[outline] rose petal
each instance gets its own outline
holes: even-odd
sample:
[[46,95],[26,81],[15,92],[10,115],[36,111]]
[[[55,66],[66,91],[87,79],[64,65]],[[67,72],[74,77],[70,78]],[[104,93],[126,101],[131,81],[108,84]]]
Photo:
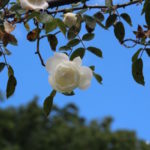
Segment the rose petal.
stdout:
[[57,90],[56,85],[55,87],[55,82],[52,75],[48,77],[48,80],[53,89]]
[[78,65],[81,66],[82,65],[82,61],[80,57],[79,56],[75,58],[74,57],[73,62],[74,62]]
[[43,0],[37,0],[39,1],[33,0],[35,1],[24,0],[20,0],[21,7],[24,9],[31,10],[36,10],[45,9],[49,6],[48,5],[47,1]]
[[87,89],[90,85],[93,74],[91,69],[88,67],[81,67],[80,72],[80,79],[79,88],[82,89]]
[[53,73],[55,70],[58,64],[62,63],[64,61],[68,61],[69,59],[67,55],[63,53],[55,53],[54,56],[48,59],[46,65],[46,69],[49,73]]

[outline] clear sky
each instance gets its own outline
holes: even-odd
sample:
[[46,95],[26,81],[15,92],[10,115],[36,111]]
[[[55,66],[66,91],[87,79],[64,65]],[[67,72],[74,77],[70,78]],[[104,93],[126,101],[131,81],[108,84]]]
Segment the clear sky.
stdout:
[[[88,120],[95,119],[101,120],[104,116],[112,116],[115,120],[112,126],[113,130],[120,129],[128,129],[135,130],[140,138],[142,138],[146,140],[150,140],[150,121],[149,117],[150,111],[150,65],[150,61],[146,54],[143,55],[144,61],[144,72],[146,84],[145,87],[137,84],[133,79],[131,73],[131,57],[136,51],[139,47],[131,49],[127,49],[120,45],[114,36],[113,29],[114,28],[110,28],[109,31],[106,31],[97,26],[95,33],[96,33],[95,39],[89,43],[85,44],[95,46],[101,48],[103,52],[103,59],[98,58],[91,54],[87,52],[86,56],[83,61],[84,65],[96,65],[96,72],[103,76],[103,85],[99,85],[93,78],[91,86],[88,90],[84,91],[76,90],[76,95],[72,97],[68,97],[58,94],[55,98],[54,103],[60,106],[63,106],[71,102],[75,103],[79,107],[80,111],[80,115],[85,116]],[[8,48],[13,51],[11,57],[7,57],[9,63],[13,66],[18,83],[15,94],[8,100],[5,100],[5,102],[0,104],[0,107],[24,105],[30,101],[35,95],[39,96],[39,104],[42,105],[44,100],[44,98],[48,96],[52,89],[48,82],[48,74],[45,69],[41,65],[38,57],[34,54],[36,49],[35,43],[29,43],[26,39],[26,35],[27,33],[22,25],[18,25],[14,33],[18,39],[18,47],[14,47],[10,46]],[[126,37],[133,37],[132,31],[136,29],[138,24],[143,24],[144,22],[143,17],[140,17],[141,10],[141,6],[135,7],[135,6],[122,10],[125,12],[129,12],[131,15],[133,23],[133,27],[131,29],[125,22],[126,32]],[[53,54],[49,47],[47,41],[43,41],[41,48],[41,52],[45,61]],[[0,88],[4,91],[6,86],[7,78],[7,72],[5,69],[0,75],[0,81],[1,83]],[[63,36],[59,36],[59,46],[63,46],[66,41]]]

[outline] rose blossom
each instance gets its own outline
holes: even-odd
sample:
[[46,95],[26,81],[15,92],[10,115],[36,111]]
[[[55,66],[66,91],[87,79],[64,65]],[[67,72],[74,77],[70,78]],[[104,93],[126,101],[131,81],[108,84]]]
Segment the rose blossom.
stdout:
[[80,57],[76,57],[73,61],[70,61],[68,56],[66,54],[62,53],[55,53],[53,57],[49,58],[46,64],[46,68],[47,70],[50,74],[49,78],[49,82],[53,88],[54,89],[57,91],[64,93],[68,93],[72,92],[75,88],[79,87],[81,89],[87,89],[90,85],[93,74],[91,69],[89,67],[81,66],[82,62],[82,61]]
[[71,27],[75,25],[76,25],[77,21],[77,17],[76,14],[72,13],[68,13],[64,14],[64,19],[63,20],[65,24],[66,25],[70,28]]
[[48,2],[45,0],[20,0],[20,4],[23,9],[30,10],[39,10],[48,8]]

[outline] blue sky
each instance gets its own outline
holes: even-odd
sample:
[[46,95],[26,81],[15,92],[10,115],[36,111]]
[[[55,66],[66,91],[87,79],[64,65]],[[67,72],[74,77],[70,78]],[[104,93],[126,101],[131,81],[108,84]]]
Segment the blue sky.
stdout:
[[[150,140],[150,129],[149,131],[150,123],[149,115],[150,113],[150,74],[149,70],[150,66],[150,61],[146,54],[143,55],[144,61],[144,72],[146,84],[145,87],[137,84],[133,79],[131,73],[131,57],[136,51],[139,47],[131,49],[127,49],[120,45],[114,36],[113,29],[114,28],[110,28],[109,31],[106,31],[97,26],[95,33],[96,33],[95,39],[89,43],[85,43],[87,46],[90,45],[98,47],[102,49],[103,53],[103,59],[98,58],[88,52],[83,60],[83,64],[88,66],[92,65],[96,65],[96,72],[103,76],[103,85],[99,85],[93,78],[91,86],[88,90],[84,91],[76,90],[76,95],[72,97],[67,97],[60,94],[57,94],[55,98],[54,103],[62,107],[63,106],[71,102],[75,103],[80,109],[80,114],[89,120],[94,119],[102,120],[101,119],[106,116],[112,116],[115,120],[112,126],[113,130],[120,129],[128,129],[137,131],[137,135],[141,138],[146,140]],[[18,39],[18,47],[14,47],[10,46],[8,48],[12,51],[12,55],[9,57],[7,57],[9,63],[13,66],[18,83],[15,94],[8,100],[5,100],[5,102],[0,104],[1,107],[14,106],[24,105],[28,103],[35,95],[39,96],[39,104],[42,105],[45,97],[48,96],[52,89],[51,88],[48,82],[48,74],[45,69],[41,65],[38,57],[34,54],[36,49],[35,43],[29,43],[26,39],[26,35],[27,33],[22,25],[18,25],[14,33]],[[126,37],[133,37],[132,31],[136,29],[138,24],[144,24],[144,17],[140,17],[141,10],[141,6],[136,7],[130,7],[126,9],[119,11],[129,12],[131,15],[133,23],[133,27],[131,29],[125,22],[126,32]],[[41,52],[45,61],[53,54],[49,47],[48,43],[44,40],[41,45]],[[7,70],[4,70],[0,75],[1,88],[4,92],[6,86],[7,78]],[[65,40],[63,36],[59,36],[60,41],[59,46],[64,45]]]

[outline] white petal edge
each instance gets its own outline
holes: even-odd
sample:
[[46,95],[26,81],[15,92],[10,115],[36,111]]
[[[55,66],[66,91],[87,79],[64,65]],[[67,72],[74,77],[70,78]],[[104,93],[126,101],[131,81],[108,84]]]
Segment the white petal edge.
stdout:
[[69,59],[67,55],[63,53],[54,53],[54,56],[48,59],[46,63],[46,70],[50,73],[52,74],[55,70],[57,66],[58,65],[63,62],[66,61],[70,60]]
[[54,90],[57,90],[57,88],[56,88],[54,79],[52,75],[51,74],[48,78],[48,80],[50,84]]
[[31,10],[37,10],[44,9],[48,8],[48,2],[47,1],[43,1],[43,4],[41,5],[32,4],[29,2],[27,1],[29,0],[20,0],[21,7],[24,9]]
[[84,67],[84,66],[80,68],[80,79],[79,88],[82,89],[86,89],[90,86],[91,82],[91,81],[93,74],[92,70],[88,67]]
[[78,65],[81,66],[82,65],[82,61],[80,57],[79,56],[75,58],[74,57],[73,62],[74,62]]

